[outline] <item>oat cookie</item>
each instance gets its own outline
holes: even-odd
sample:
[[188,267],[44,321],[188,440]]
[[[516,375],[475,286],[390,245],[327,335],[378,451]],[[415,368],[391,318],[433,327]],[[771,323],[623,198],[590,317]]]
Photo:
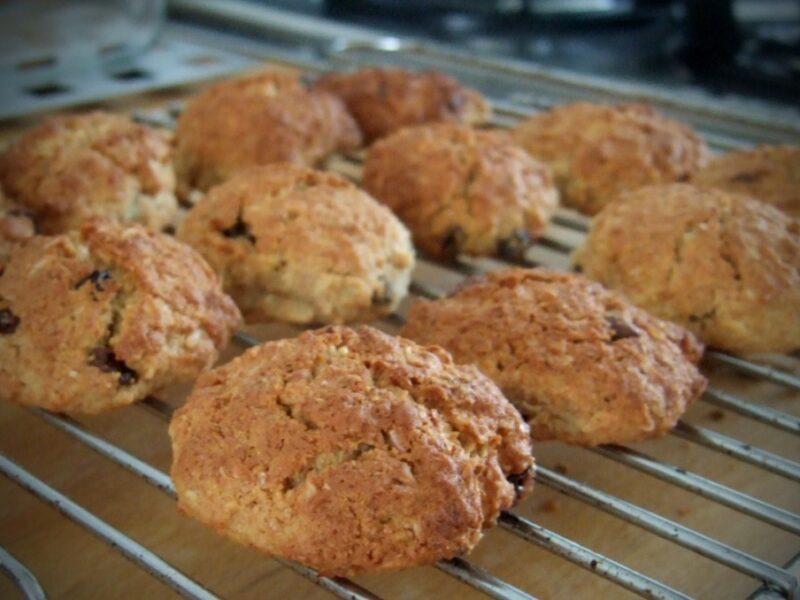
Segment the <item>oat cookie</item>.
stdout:
[[616,199],[620,193],[650,184],[667,183],[685,180],[708,161],[709,153],[706,144],[689,126],[663,116],[649,106],[638,104],[608,105],[577,102],[559,106],[531,117],[518,125],[513,133],[516,141],[535,157],[552,167],[564,204],[588,215],[596,214],[602,207]]
[[576,254],[575,261],[588,276],[624,293],[635,303],[658,316],[682,324],[709,345],[735,353],[786,352],[800,348],[800,223],[773,207],[745,196],[684,184],[647,187],[631,193],[601,212],[594,220],[585,244]]
[[487,120],[492,112],[487,100],[476,90],[466,87],[450,76],[435,71],[413,72],[398,68],[369,68],[352,73],[332,73],[324,75],[316,82],[315,88],[329,91],[342,99],[358,123],[368,143],[405,127],[436,122],[459,122],[469,124],[478,124]]
[[457,367],[441,348],[426,348],[368,327],[331,326],[253,348],[229,363],[200,377],[185,405],[177,411],[170,427],[174,456],[172,471],[181,510],[237,541],[274,555],[307,564],[327,575],[347,575],[421,565],[470,552],[486,529],[531,486],[533,467],[528,427],[499,390],[473,367]]
[[765,145],[752,149],[735,151],[713,158],[708,165],[693,176],[692,182],[698,185],[708,186],[724,190],[728,192],[744,194],[773,205],[796,218],[800,217],[800,147],[785,145]]
[[401,334],[423,344],[439,344],[451,353],[458,363],[473,364],[495,381],[528,420],[534,438],[586,445],[634,442],[663,435],[673,427],[680,416],[704,389],[706,382],[696,366],[703,349],[691,333],[674,324],[654,318],[619,295],[579,275],[543,269],[514,269],[499,271],[470,281],[448,298],[436,301],[420,301],[414,304]]
[[286,163],[254,168],[239,173],[223,184],[212,189],[185,219],[178,233],[179,237],[197,249],[222,277],[224,287],[235,299],[248,321],[280,320],[296,323],[325,323],[375,319],[390,313],[405,296],[414,262],[413,248],[407,230],[391,212],[347,180],[337,175]]
[[9,201],[3,194],[0,188],[0,273],[8,261],[12,248],[36,234],[36,228],[33,213],[29,210]]
[[204,191],[228,178],[238,170],[248,167],[286,161],[313,166],[335,151],[356,149],[361,143],[361,135],[356,124],[339,99],[327,92],[306,90],[295,74],[276,72],[263,72],[222,82],[210,87],[191,100],[179,118],[176,134],[176,167],[181,198],[188,198],[194,190]]
[[0,278],[0,397],[54,411],[96,413],[138,401],[167,384],[192,378],[213,364],[240,319],[233,301],[223,293],[214,272],[192,249],[162,234],[155,233],[136,225],[126,227],[97,219],[88,221],[77,231],[52,237],[36,236],[14,250]]
[[405,129],[379,141],[370,148],[365,164],[363,182],[366,189],[395,212],[411,230],[416,244],[431,256],[448,259],[460,253],[518,258],[544,229],[557,208],[558,197],[549,168],[529,156],[503,133],[474,130],[460,124],[436,124]]
[[172,138],[170,132],[134,122],[125,116],[95,111],[77,115],[53,118],[24,132],[0,157],[0,181],[8,197],[36,213],[36,221],[42,233],[61,233],[77,228],[89,218],[98,216],[122,223],[140,223],[154,230],[160,230],[171,225],[176,214],[175,176],[172,164]]

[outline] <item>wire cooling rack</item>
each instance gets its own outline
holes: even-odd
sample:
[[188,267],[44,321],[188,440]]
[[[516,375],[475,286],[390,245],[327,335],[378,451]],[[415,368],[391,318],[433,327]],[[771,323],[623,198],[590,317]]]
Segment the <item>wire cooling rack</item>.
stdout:
[[[753,598],[798,598],[798,556],[786,557],[786,564],[772,564],[745,548],[735,547],[569,475],[561,464],[540,463],[536,478],[539,489],[548,488],[686,549],[686,568],[693,568],[693,552],[752,579]],[[381,63],[399,63],[442,68],[492,93],[490,78],[498,73],[529,85],[539,83],[542,90],[495,98],[495,125],[505,126],[542,108],[576,97],[597,98],[597,94],[625,98],[624,91],[558,83],[548,78],[518,72],[506,64],[471,59],[419,45],[386,47],[360,43],[334,45],[327,54],[324,68]],[[5,455],[0,453],[0,472],[98,537],[131,561],[181,594],[193,598],[216,598],[209,589],[60,491]],[[639,472],[791,534],[800,536],[800,515],[639,450],[620,446],[604,446],[579,451]],[[517,510],[501,514],[499,527],[516,536],[643,597],[673,599],[690,597],[668,584],[621,563],[523,515]],[[723,454],[780,478],[783,486],[796,490],[800,479],[800,462],[755,446],[737,437],[688,421],[682,421],[670,435],[712,453]],[[30,408],[31,413],[174,500],[175,490],[167,474],[109,439],[92,432],[91,423]],[[562,208],[540,240],[522,259],[524,265],[569,268],[569,254],[585,236],[589,220]],[[723,150],[748,144],[759,131],[770,131],[769,123],[757,120],[746,122],[672,100],[670,110],[700,128],[714,149]],[[773,429],[777,435],[793,441],[800,433],[800,418],[755,399],[717,387],[713,382],[701,400],[707,405],[735,413]],[[798,396],[800,377],[794,374],[800,365],[797,356],[778,357],[776,362],[757,362],[714,351],[706,352],[706,368],[734,372]],[[439,298],[466,276],[505,266],[503,261],[460,257],[454,264],[438,265],[422,259],[411,287],[412,297]],[[521,589],[468,559],[458,558],[438,563],[436,568],[493,598],[535,598],[536,589]],[[300,564],[278,559],[279,563],[341,598],[378,598],[361,584],[342,578],[327,578]],[[45,597],[34,573],[0,547],[0,566],[28,599]],[[163,421],[164,437],[174,404],[151,397],[130,411],[148,411]],[[355,180],[360,179],[360,155],[333,158],[327,167]],[[172,125],[181,106],[175,104],[161,111],[136,113],[138,119],[160,125]],[[320,61],[289,60],[281,53],[280,62],[312,73],[320,70]],[[239,331],[234,340],[240,350],[261,342],[252,332]],[[389,317],[381,326],[393,331],[402,321],[408,301],[398,313]],[[484,86],[474,82],[474,72],[480,72]]]

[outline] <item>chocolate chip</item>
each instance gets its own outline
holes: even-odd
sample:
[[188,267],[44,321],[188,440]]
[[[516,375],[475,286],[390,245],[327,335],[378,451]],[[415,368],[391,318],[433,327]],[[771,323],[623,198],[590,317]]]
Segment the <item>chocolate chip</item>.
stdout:
[[576,273],[583,273],[583,269],[582,265],[576,263],[572,265],[572,271]]
[[21,208],[13,208],[7,211],[7,213],[10,216],[23,218],[27,218],[33,221],[35,216],[32,211],[27,209]]
[[456,258],[460,251],[466,239],[466,233],[461,226],[454,226],[448,230],[442,241],[442,251],[445,257],[452,259]]
[[251,243],[255,244],[256,240],[255,236],[251,232],[247,223],[245,222],[240,214],[237,218],[236,222],[230,227],[221,231],[222,235],[229,238],[235,238],[244,237]]
[[20,323],[20,318],[13,313],[10,309],[0,309],[0,334],[5,335],[13,334],[16,330]]
[[519,261],[523,259],[526,251],[532,244],[532,238],[526,229],[517,229],[507,238],[503,239],[498,242],[498,252],[501,257],[507,260],[514,261]]
[[391,285],[383,278],[381,278],[382,285],[382,289],[374,291],[371,298],[371,304],[378,306],[386,306],[391,305],[394,299],[393,291]]
[[707,320],[714,318],[716,310],[716,308],[713,308],[705,313],[697,315],[693,314],[689,315],[689,321],[693,323],[698,323],[703,324]]
[[530,467],[524,471],[520,473],[508,475],[507,479],[514,487],[517,499],[522,497],[528,489],[532,478],[532,473]]
[[110,270],[94,270],[88,275],[79,280],[75,285],[73,289],[78,289],[87,282],[93,283],[96,291],[100,292],[105,290],[105,283],[111,280],[112,276]]
[[640,334],[633,326],[622,320],[612,316],[607,316],[606,321],[611,329],[612,331],[611,342],[633,337],[638,337]]
[[172,225],[167,225],[162,228],[162,232],[168,235],[173,235],[177,232],[176,231],[175,227]]
[[138,380],[138,376],[137,372],[127,366],[125,362],[118,359],[111,348],[107,346],[102,346],[94,349],[91,355],[90,364],[98,368],[102,371],[111,373],[115,372],[119,373],[119,383],[124,386],[130,385],[134,383]]
[[752,171],[750,172],[745,172],[739,173],[731,178],[731,182],[744,183],[753,183],[758,181],[762,178],[767,174],[765,171]]

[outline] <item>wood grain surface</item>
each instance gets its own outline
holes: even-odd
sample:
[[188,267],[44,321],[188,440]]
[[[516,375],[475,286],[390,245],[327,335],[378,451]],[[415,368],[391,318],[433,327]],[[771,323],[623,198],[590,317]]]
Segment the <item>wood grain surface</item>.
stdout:
[[[326,598],[329,594],[267,557],[226,540],[180,514],[170,498],[21,407],[0,400],[0,452],[224,598]],[[166,598],[177,596],[171,589],[122,557],[119,553],[4,477],[0,477],[0,543],[34,572],[51,598]],[[624,521],[540,485],[515,511],[519,514],[695,597],[713,599],[746,598],[760,583]],[[568,475],[775,564],[784,564],[800,550],[800,538],[584,450],[553,443],[534,445],[538,463],[565,471]],[[619,587],[499,528],[489,531],[469,560],[540,598],[625,598],[634,596]],[[637,445],[636,449],[796,513],[800,512],[799,484],[670,435],[660,440]],[[170,447],[164,418],[140,405],[97,417],[78,419],[90,430],[165,472],[170,468]],[[800,460],[800,438],[699,401],[688,413],[687,422],[713,429],[794,460]],[[355,581],[385,598],[470,598],[482,595],[430,566],[396,573],[359,577]],[[798,393],[709,366],[704,369],[715,385],[794,415],[800,414]],[[153,108],[190,94],[189,88],[150,94],[102,105],[112,110],[129,111],[135,108]],[[416,277],[447,290],[461,277],[439,267],[421,264]],[[249,329],[263,340],[297,334],[299,329],[275,325]],[[180,406],[188,387],[165,390],[159,397],[173,406]],[[4,124],[0,135],[6,139],[31,122],[27,119]],[[0,598],[20,597],[15,588],[0,575]],[[575,244],[580,235],[554,227],[551,234]],[[782,363],[798,373],[798,360],[784,359]],[[233,345],[221,360],[226,360],[242,350]],[[563,266],[563,257],[552,256],[551,265]],[[394,327],[382,322],[379,327],[392,332]]]

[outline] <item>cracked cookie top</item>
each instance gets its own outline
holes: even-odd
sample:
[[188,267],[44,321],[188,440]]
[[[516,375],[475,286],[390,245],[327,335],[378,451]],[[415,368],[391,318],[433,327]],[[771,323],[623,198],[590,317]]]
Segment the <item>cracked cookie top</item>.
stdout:
[[33,211],[41,232],[51,234],[76,229],[89,218],[99,216],[121,223],[139,223],[158,231],[173,224],[177,212],[170,132],[136,123],[124,116],[95,111],[84,114],[53,118],[24,132],[0,157],[0,181],[8,197]]
[[744,194],[773,205],[796,218],[800,217],[800,147],[787,145],[763,145],[756,148],[730,152],[716,157],[692,177],[692,183],[721,189],[728,192]]
[[216,276],[209,266],[190,248],[162,234],[156,234],[136,225],[125,227],[97,219],[86,222],[78,232],[51,237],[36,236],[14,250],[0,278],[0,397],[56,411],[95,413],[140,400],[166,384],[191,378],[212,365],[240,319],[233,301],[223,293]]
[[176,165],[180,196],[188,199],[194,190],[204,191],[225,180],[242,168],[279,162],[289,162],[313,166],[335,151],[353,150],[361,145],[361,136],[357,125],[338,98],[322,90],[307,90],[294,73],[262,72],[221,82],[208,88],[190,100],[180,117],[176,131]]
[[477,91],[463,85],[455,79],[441,72],[429,71],[418,73],[398,68],[368,68],[352,73],[328,73],[319,78],[314,87],[334,94],[341,98],[358,123],[368,143],[405,127],[437,122],[459,122],[469,124],[477,124],[486,121],[491,113],[491,107],[485,98]]
[[450,352],[458,363],[473,364],[495,381],[529,421],[533,438],[585,445],[633,442],[662,435],[673,427],[688,405],[698,397],[707,383],[696,367],[703,349],[691,333],[674,324],[654,318],[619,295],[579,275],[548,270],[519,268],[494,272],[468,280],[450,297],[435,301],[418,301],[413,305],[401,334],[423,344],[438,344]]
[[679,323],[695,333],[709,345],[735,353],[786,352],[800,348],[800,222],[771,206],[744,196],[685,184],[644,188],[626,195],[619,202],[606,208],[594,219],[586,242],[575,256],[576,263],[588,276],[624,293],[635,303],[656,315]]
[[222,277],[224,287],[235,299],[248,321],[280,320],[297,323],[326,323],[373,319],[391,313],[405,296],[414,262],[414,253],[408,231],[391,212],[353,184],[339,175],[287,163],[246,169],[212,190],[189,212],[177,235],[198,250]]
[[708,161],[709,153],[706,144],[688,125],[665,117],[649,106],[641,104],[610,105],[576,102],[562,105],[535,115],[519,124],[514,131],[514,139],[533,156],[549,165],[553,169],[564,204],[592,216],[623,192],[647,185],[683,181]]
[[529,156],[503,132],[477,131],[460,124],[436,124],[404,129],[375,143],[369,150],[364,167],[363,184],[366,189],[395,212],[411,230],[416,244],[431,256],[450,259],[460,253],[518,258],[544,229],[557,208],[558,196],[549,168]]
[[349,575],[369,571],[406,568],[464,554],[477,544],[483,531],[531,485],[533,462],[527,425],[498,389],[473,367],[457,367],[447,353],[436,347],[425,348],[367,327],[354,329],[338,326],[306,332],[296,338],[265,343],[199,378],[185,405],[177,411],[170,426],[174,458],[172,471],[181,510],[240,542],[313,567],[328,575]]

